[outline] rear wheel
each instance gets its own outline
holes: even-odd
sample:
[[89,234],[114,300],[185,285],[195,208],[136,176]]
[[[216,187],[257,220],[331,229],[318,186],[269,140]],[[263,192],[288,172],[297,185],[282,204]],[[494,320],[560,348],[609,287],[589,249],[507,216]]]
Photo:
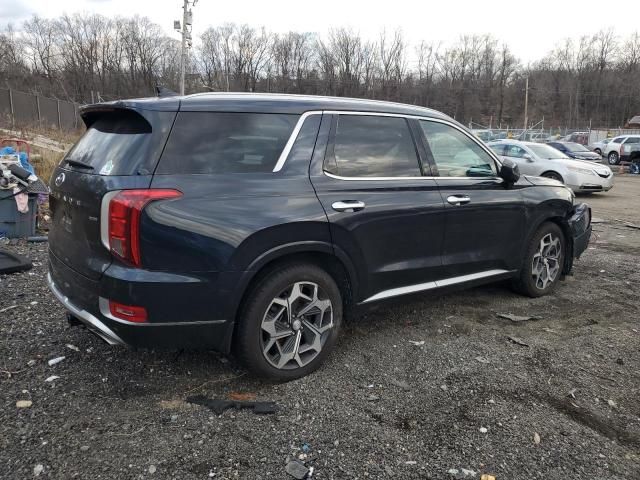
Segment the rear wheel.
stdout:
[[561,175],[556,172],[550,171],[551,172],[546,172],[542,174],[542,176],[548,178],[559,181],[559,182],[564,183],[564,181]]
[[617,165],[619,162],[619,157],[617,152],[613,151],[608,154],[608,163],[611,165]]
[[597,148],[593,151],[596,153],[601,156],[602,156],[602,152],[601,149]]
[[260,281],[250,293],[239,320],[236,350],[241,361],[254,373],[278,381],[287,381],[302,377],[316,370],[326,358],[337,341],[342,319],[342,299],[336,282],[327,272],[312,264],[300,263],[285,267],[268,275]]
[[514,286],[518,292],[531,297],[538,297],[548,294],[554,290],[561,276],[565,258],[565,237],[560,227],[556,223],[547,222],[542,225],[531,239],[527,249],[522,269],[519,276],[514,282]]

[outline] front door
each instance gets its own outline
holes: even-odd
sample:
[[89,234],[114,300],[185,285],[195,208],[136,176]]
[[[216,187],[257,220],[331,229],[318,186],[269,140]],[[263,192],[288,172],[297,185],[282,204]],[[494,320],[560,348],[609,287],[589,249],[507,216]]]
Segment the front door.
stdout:
[[520,257],[525,225],[524,203],[519,189],[507,187],[497,173],[497,165],[489,150],[461,128],[451,123],[433,120],[419,120],[433,170],[437,173],[436,180],[443,198],[447,214],[442,259],[447,278],[466,277],[470,280],[500,275],[518,269],[521,261]]
[[[358,302],[379,299],[430,288],[431,283],[438,278],[441,267],[441,254],[444,231],[444,206],[435,179],[423,177],[421,162],[424,152],[414,141],[415,134],[406,118],[371,114],[342,114],[325,115],[311,169],[311,180],[328,217],[334,245],[348,255],[360,273]],[[327,142],[322,146],[323,127],[326,131]]]

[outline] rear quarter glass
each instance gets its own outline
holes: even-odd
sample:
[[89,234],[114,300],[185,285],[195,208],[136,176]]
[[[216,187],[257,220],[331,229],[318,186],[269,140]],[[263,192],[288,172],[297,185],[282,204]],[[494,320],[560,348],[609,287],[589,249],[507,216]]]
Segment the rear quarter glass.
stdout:
[[214,174],[237,173],[263,173],[272,171],[290,136],[300,116],[291,114],[239,113],[211,112],[179,112],[155,174]]
[[84,173],[103,175],[142,175],[151,174],[156,166],[176,114],[173,112],[120,109],[103,112],[89,112],[83,119],[87,126],[87,131],[63,159],[60,166],[71,169],[78,168],[66,162],[69,160],[92,167],[80,169]]

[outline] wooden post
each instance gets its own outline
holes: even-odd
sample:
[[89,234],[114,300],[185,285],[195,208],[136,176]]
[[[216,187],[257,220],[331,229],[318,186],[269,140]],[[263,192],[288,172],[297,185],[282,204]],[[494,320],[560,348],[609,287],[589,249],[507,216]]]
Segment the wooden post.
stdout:
[[57,100],[56,98],[57,110],[58,126],[60,130],[62,129],[61,122],[60,106],[60,102],[58,98]]
[[15,126],[14,108],[12,90],[10,88],[8,89],[9,95],[10,111],[12,130]]
[[37,115],[38,123],[39,127],[42,127],[41,114],[41,110],[40,106],[39,95],[34,96],[36,97]]

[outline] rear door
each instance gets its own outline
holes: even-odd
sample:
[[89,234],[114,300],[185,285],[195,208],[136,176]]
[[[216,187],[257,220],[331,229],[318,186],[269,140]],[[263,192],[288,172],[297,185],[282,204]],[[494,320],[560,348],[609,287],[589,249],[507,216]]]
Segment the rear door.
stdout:
[[523,199],[518,189],[507,188],[504,182],[497,174],[497,165],[487,149],[461,128],[454,124],[437,120],[419,120],[426,144],[427,150],[446,209],[446,223],[442,259],[447,278],[470,275],[479,277],[497,275],[518,268],[520,263],[520,253],[523,241],[525,217]]
[[165,142],[176,112],[146,111],[101,107],[100,111],[85,111],[84,118],[88,128],[85,134],[63,159],[52,175],[50,185],[50,204],[52,224],[49,234],[49,247],[52,254],[60,261],[77,272],[91,279],[98,279],[111,262],[111,255],[101,240],[101,205],[104,197],[108,192],[121,189],[148,188],[151,182],[152,174]]
[[[414,141],[416,133],[407,119],[402,117],[361,114],[336,113],[332,116],[324,114],[322,127],[311,170],[311,180],[330,222],[330,230],[334,244],[351,258],[360,274],[360,297],[357,301],[378,299],[428,288],[424,283],[436,280],[440,274],[444,221],[444,206],[435,181],[422,175],[421,161],[426,155]],[[330,128],[326,149],[322,144],[323,130]]]

